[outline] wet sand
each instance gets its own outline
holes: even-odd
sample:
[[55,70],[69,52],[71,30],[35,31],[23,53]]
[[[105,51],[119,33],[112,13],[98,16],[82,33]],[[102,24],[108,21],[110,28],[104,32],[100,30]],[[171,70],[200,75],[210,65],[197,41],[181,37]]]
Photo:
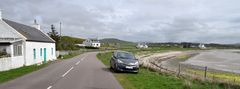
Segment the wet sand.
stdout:
[[198,55],[187,60],[188,61],[182,62],[185,64],[189,64],[199,66],[205,67],[206,66],[211,69],[214,69],[224,71],[231,72],[240,73],[240,50],[208,50],[210,51],[202,52]]

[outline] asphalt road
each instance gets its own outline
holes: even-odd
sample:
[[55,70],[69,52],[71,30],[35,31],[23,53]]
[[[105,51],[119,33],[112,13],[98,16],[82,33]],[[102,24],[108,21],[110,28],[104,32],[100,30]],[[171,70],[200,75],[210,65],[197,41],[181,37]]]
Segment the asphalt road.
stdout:
[[47,67],[26,75],[0,85],[0,89],[122,89],[121,85],[119,83],[105,65],[100,62],[96,57],[97,53],[93,52],[89,53],[86,53],[68,60],[60,61],[52,64]]

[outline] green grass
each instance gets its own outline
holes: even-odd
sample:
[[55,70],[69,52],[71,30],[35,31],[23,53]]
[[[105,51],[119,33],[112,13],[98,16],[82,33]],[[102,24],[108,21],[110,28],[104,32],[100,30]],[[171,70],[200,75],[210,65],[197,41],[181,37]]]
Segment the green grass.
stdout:
[[[192,80],[188,78],[179,78],[173,75],[163,74],[158,73],[147,69],[142,67],[141,67],[139,72],[138,74],[126,73],[114,73],[114,74],[117,79],[125,89],[239,89],[240,87],[238,86],[229,85],[220,83],[212,83],[212,82],[196,80]],[[112,54],[112,52],[109,52],[105,53],[101,53],[97,54],[98,59],[102,61],[106,66],[109,66],[109,60]]]
[[63,55],[63,59],[69,59],[81,54],[82,53],[75,52],[74,53],[70,53],[70,54]]
[[99,53],[97,54],[97,58],[101,60],[103,64],[106,64],[104,65],[109,66],[109,61],[112,55],[112,52],[108,52],[104,53]]
[[80,50],[79,51],[75,51],[68,53],[70,54],[62,55],[62,58],[59,56],[58,59],[61,59],[63,60],[72,58],[81,54],[85,52]]
[[14,69],[8,70],[9,71],[4,71],[0,72],[0,83],[3,83],[16,78],[32,72],[40,69],[48,65],[49,64],[41,64],[43,65],[38,65],[40,66],[36,65],[26,66]]
[[[240,75],[238,74],[233,73],[221,72],[217,72],[207,71],[207,77],[211,78],[220,79],[226,81],[228,81],[232,83],[240,84]],[[189,69],[186,71],[200,76],[204,76],[205,72],[204,70]]]

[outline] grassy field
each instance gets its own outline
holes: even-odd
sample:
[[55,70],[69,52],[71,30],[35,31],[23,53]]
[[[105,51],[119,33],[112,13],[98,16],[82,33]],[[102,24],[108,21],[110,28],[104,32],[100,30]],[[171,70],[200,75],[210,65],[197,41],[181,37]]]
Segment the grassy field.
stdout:
[[[179,78],[173,75],[163,74],[152,71],[141,67],[139,72],[138,74],[126,73],[114,73],[115,76],[121,84],[125,89],[239,89],[240,87],[226,84],[220,83],[205,82],[198,80],[194,80],[183,78]],[[96,56],[107,66],[109,66],[109,60],[112,54],[112,52],[109,52],[105,53],[100,53]]]
[[[233,73],[221,72],[216,72],[208,71],[207,73],[207,77],[211,79],[216,79],[214,80],[219,79],[220,79],[223,81],[221,82],[226,81],[230,83],[239,84],[240,84],[240,75],[238,74]],[[188,69],[187,72],[189,72],[193,74],[199,75],[200,76],[204,76],[204,72],[205,74],[204,70]]]
[[38,65],[40,66],[36,65],[26,66],[14,69],[12,69],[8,71],[4,71],[0,72],[0,84],[5,82],[16,78],[24,75],[29,73],[40,69],[48,65],[49,64],[41,64],[43,65]]

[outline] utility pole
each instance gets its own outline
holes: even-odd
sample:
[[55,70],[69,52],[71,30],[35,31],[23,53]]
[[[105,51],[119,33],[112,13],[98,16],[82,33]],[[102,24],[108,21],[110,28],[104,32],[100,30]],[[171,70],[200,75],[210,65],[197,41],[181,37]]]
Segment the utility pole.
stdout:
[[62,23],[60,21],[60,42],[61,40],[62,32],[61,31],[61,27]]

